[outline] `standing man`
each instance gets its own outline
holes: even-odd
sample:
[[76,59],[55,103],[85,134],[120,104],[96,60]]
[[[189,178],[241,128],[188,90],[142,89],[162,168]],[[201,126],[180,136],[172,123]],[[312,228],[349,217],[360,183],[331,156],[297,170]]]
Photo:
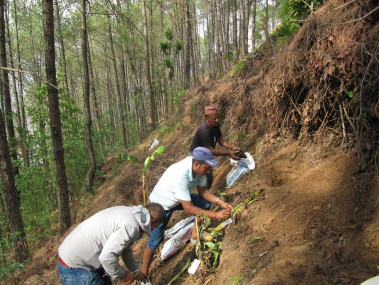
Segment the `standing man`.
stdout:
[[[239,157],[235,155],[240,151],[240,148],[230,144],[223,138],[219,125],[219,113],[217,108],[213,105],[206,105],[205,108],[205,121],[198,129],[193,140],[189,150],[191,154],[196,147],[203,147],[207,148],[211,151],[214,156],[229,156],[233,159],[239,160]],[[221,151],[215,149],[217,142],[225,148],[232,150],[230,151]]]
[[[205,213],[211,219],[228,219],[234,207],[214,195],[208,190],[205,175],[209,173],[213,166],[219,164],[214,158],[210,150],[203,147],[198,147],[193,150],[193,157],[188,157],[170,166],[164,173],[154,188],[149,197],[150,202],[161,204],[164,208],[166,213],[166,218],[164,222],[152,232],[146,248],[144,254],[142,271],[144,275],[148,275],[148,272],[155,250],[164,239],[164,232],[172,214],[176,210],[183,210],[190,215],[197,215],[201,212]],[[217,212],[209,211],[212,203],[218,205],[223,209]],[[194,243],[197,237],[195,226],[191,236],[191,241]],[[197,186],[198,194],[191,194],[195,187]]]
[[[147,281],[147,276],[141,272],[135,260],[131,246],[134,242],[142,237],[145,232],[149,237],[151,232],[165,220],[165,211],[161,205],[153,203],[146,206],[135,206],[131,207],[119,206],[108,208],[97,213],[77,226],[65,239],[59,248],[58,264],[58,268],[62,283],[65,285],[83,284],[98,285],[103,285],[112,284],[111,278],[118,279],[127,284],[135,280]],[[120,265],[118,260],[120,255],[130,272],[128,272]]]
[[[196,132],[189,150],[191,156],[193,151],[196,147],[204,147],[210,150],[214,156],[228,156],[233,159],[238,160],[241,158],[236,155],[240,152],[240,148],[230,144],[223,138],[219,125],[219,113],[217,108],[213,105],[206,105],[205,108],[205,122],[200,126]],[[211,171],[207,176],[207,180],[208,189],[210,189],[213,182],[213,174]],[[217,142],[225,148],[231,151],[223,151],[215,149]]]

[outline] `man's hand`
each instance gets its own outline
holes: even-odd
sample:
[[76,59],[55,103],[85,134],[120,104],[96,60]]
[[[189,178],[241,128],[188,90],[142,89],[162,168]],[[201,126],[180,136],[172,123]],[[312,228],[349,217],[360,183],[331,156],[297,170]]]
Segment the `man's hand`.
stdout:
[[133,281],[136,280],[136,277],[132,274],[129,272],[125,272],[125,274],[121,279],[120,277],[120,281],[124,284],[129,284]]
[[232,150],[234,151],[230,151],[228,152],[230,157],[231,158],[235,160],[239,160],[240,159],[238,155],[237,157],[238,152],[239,154],[239,150]]
[[233,210],[233,206],[225,202],[220,199],[218,202],[218,204],[221,208],[229,210],[231,213]]
[[216,218],[219,219],[228,219],[230,217],[231,211],[227,209],[223,209],[223,210],[216,212]]
[[142,282],[146,283],[148,279],[147,275],[140,271],[139,274],[134,278],[137,280],[144,281]]

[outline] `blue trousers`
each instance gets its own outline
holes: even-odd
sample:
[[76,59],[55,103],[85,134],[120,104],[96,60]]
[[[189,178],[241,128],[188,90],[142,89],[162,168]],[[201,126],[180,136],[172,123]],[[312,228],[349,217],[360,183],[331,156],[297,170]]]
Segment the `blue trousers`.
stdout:
[[[168,223],[169,223],[172,213],[176,210],[183,210],[183,208],[182,204],[179,204],[179,205],[172,209],[164,211],[166,212],[166,218],[164,222],[160,226],[156,228],[152,231],[147,245],[149,249],[154,250],[155,250],[164,239],[164,232],[166,229]],[[200,195],[196,194],[191,194],[191,200],[193,205],[202,209],[209,210],[212,205],[211,203],[203,199]]]
[[58,268],[62,284],[65,285],[107,285],[112,284],[111,278],[107,275],[104,276],[105,272],[104,269],[98,271],[81,269],[79,268],[69,268],[62,266],[58,261]]

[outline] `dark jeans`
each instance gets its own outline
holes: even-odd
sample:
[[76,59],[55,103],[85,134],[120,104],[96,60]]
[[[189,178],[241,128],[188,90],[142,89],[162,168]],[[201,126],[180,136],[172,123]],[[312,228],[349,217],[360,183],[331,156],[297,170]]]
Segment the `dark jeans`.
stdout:
[[[169,223],[172,213],[176,210],[183,210],[183,208],[182,204],[177,205],[174,209],[166,210],[166,218],[163,224],[156,228],[152,231],[148,242],[148,248],[152,250],[155,250],[164,239],[164,232],[166,229],[168,223]],[[212,205],[211,203],[205,200],[197,194],[191,194],[191,200],[193,205],[202,209],[209,210]]]

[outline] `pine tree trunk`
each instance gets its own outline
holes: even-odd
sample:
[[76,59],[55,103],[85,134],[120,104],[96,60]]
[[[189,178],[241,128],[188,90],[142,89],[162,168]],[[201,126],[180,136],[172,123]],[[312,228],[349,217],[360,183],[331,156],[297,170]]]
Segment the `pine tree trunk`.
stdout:
[[16,235],[13,241],[14,243],[15,257],[17,262],[21,262],[29,258],[29,254],[23,222],[20,209],[20,202],[15,183],[14,175],[12,169],[11,158],[9,150],[9,147],[6,135],[6,129],[2,110],[0,108],[0,176],[1,174],[3,200],[8,221],[10,233]]
[[188,0],[186,0],[185,5],[185,23],[186,39],[185,60],[185,67],[184,80],[185,78],[184,88],[187,89],[190,87],[191,81],[191,64],[190,60],[191,48],[191,42],[190,15],[190,9],[189,5]]
[[[11,71],[12,78],[13,84],[13,89],[14,97],[16,104],[16,121],[18,128],[21,128],[21,115],[20,106],[17,88],[16,77],[15,72]],[[6,34],[7,36],[6,41],[8,44],[8,50],[10,63],[10,67],[15,70],[15,68],[13,60],[13,52],[11,42],[11,38],[9,29],[8,18],[8,14],[6,10],[5,11],[5,17],[6,21],[5,22],[6,30]]]
[[92,99],[94,110],[96,125],[99,132],[100,130],[101,125],[100,118],[100,106],[99,108],[95,82],[96,84],[95,76],[93,70],[91,51],[90,43],[87,41],[88,61],[89,68],[90,84],[90,88],[92,95]]
[[86,22],[86,0],[82,0],[82,41],[81,45],[82,49],[83,71],[84,81],[84,109],[86,122],[85,125],[85,133],[87,145],[87,149],[89,158],[89,168],[87,173],[86,182],[86,188],[88,192],[92,194],[94,193],[93,186],[95,175],[96,161],[94,149],[92,141],[91,130],[92,120],[91,120],[90,97],[89,74],[88,63],[88,59],[87,44],[88,38]]
[[190,22],[190,26],[191,46],[191,58],[193,74],[193,81],[195,85],[199,80],[198,77],[198,71],[197,67],[198,67],[196,60],[196,55],[194,46],[195,48],[196,46],[196,36],[194,32],[195,30],[196,32],[196,8],[195,3],[194,6],[192,8],[192,18]]
[[237,0],[231,0],[233,1],[232,6],[233,4],[233,59],[234,63],[237,63],[238,59],[238,47],[237,28],[237,6],[236,4]]
[[124,53],[122,49],[120,53],[121,55],[121,60],[120,64],[121,68],[122,91],[122,101],[123,103],[121,107],[123,125],[123,129],[125,129],[125,134],[124,139],[125,137],[124,143],[124,147],[126,150],[128,146],[127,141],[127,133],[126,129],[127,117],[126,113],[130,112],[129,111],[129,103],[127,91],[127,81],[125,65]]
[[112,31],[110,23],[110,18],[108,15],[108,30],[111,49],[113,66],[115,75],[115,80],[117,92],[119,109],[121,121],[122,131],[123,142],[124,148],[127,148],[126,131],[125,121],[124,116],[123,107],[123,103],[120,85],[119,80],[117,65],[116,60],[114,45],[113,40]]
[[[17,145],[13,120],[10,91],[9,86],[9,80],[8,71],[6,70],[7,66],[6,40],[5,23],[5,7],[4,0],[0,0],[0,35],[0,48],[1,66],[5,69],[1,69],[2,92],[3,96],[4,104],[5,110],[4,108],[5,121],[9,139],[9,146],[12,159],[16,160],[18,159],[17,152]],[[15,167],[14,171],[18,174],[18,167]]]
[[[23,116],[25,116],[25,109],[23,105],[23,99],[21,101],[21,105],[19,98],[23,98],[23,95],[17,91],[17,84],[16,75],[14,71],[12,71],[13,87],[14,96],[16,103],[16,107],[17,113],[16,120],[18,127],[18,134],[20,139],[18,143],[18,146],[21,151],[22,157],[23,157],[25,166],[28,167],[29,163],[28,154],[24,143],[26,140],[24,122]],[[12,69],[16,69],[13,61],[13,52],[11,44],[12,40],[10,34],[8,20],[8,15],[9,14],[5,13],[6,17],[6,21],[7,35],[8,39],[7,40],[9,52],[11,65]],[[23,113],[21,113],[21,109],[23,109]]]
[[61,23],[60,14],[59,0],[55,0],[56,11],[58,27],[57,32],[58,30],[58,36],[61,49],[62,56],[62,60],[61,61],[63,65],[64,79],[64,85],[68,96],[70,96],[70,92],[68,83],[67,72],[67,66],[66,59],[65,48],[63,39]]
[[265,19],[265,23],[267,26],[267,31],[268,33],[269,19],[269,5],[268,0],[266,0],[266,6],[265,10],[266,14]]
[[[16,46],[17,48],[17,70],[22,71],[21,63],[20,46],[18,32],[18,25],[17,8],[16,1],[13,1],[14,7],[14,14],[13,14],[15,25]],[[22,73],[18,71],[18,80],[21,103],[22,128],[26,130],[26,117],[24,100],[23,91],[23,80]],[[27,157],[27,166],[29,166],[29,160]]]
[[[109,115],[109,125],[112,130],[113,134],[114,133],[116,129],[114,116],[113,105],[113,98],[112,93],[113,95],[113,89],[111,85],[111,72],[110,70],[108,58],[109,59],[107,46],[106,45],[104,49],[105,67],[105,73],[107,92],[108,96],[107,98],[108,102],[107,107]],[[114,136],[112,135],[110,139],[111,139],[111,146],[113,147],[115,144]]]
[[[195,51],[194,49],[195,55],[195,62],[197,73],[196,83],[199,83],[201,77],[203,73],[201,69],[200,71],[201,54],[200,49],[200,38],[198,32],[199,23],[198,20],[195,20],[194,25],[194,33],[195,41],[194,46],[195,44]],[[197,19],[197,15],[198,16],[196,12],[197,10],[196,3],[194,3],[194,18]]]
[[46,74],[49,109],[52,144],[55,165],[56,181],[58,189],[58,199],[60,218],[60,233],[62,234],[71,226],[71,219],[69,205],[68,187],[64,159],[64,154],[59,105],[58,93],[56,77],[55,57],[54,34],[54,24],[53,5],[52,1],[47,0],[43,0],[44,43],[45,49],[45,56]]
[[142,7],[143,25],[144,29],[145,47],[145,66],[146,70],[145,71],[146,79],[147,91],[150,103],[150,116],[152,130],[156,128],[156,124],[155,105],[154,98],[153,96],[151,82],[150,68],[149,49],[149,43],[147,26],[146,11],[145,4],[145,0],[142,0]]
[[240,38],[240,42],[241,56],[242,58],[246,56],[245,45],[244,46],[245,40],[245,34],[246,36],[245,29],[245,0],[240,0]]
[[253,4],[252,19],[252,51],[256,50],[255,49],[256,43],[255,31],[256,33],[256,14],[257,0],[253,0]]
[[211,79],[215,78],[215,66],[214,47],[214,35],[215,31],[214,18],[214,9],[213,2],[212,0],[210,7],[210,11],[207,18],[208,21],[207,25],[208,29],[208,43],[209,71],[209,76]]
[[277,5],[276,0],[273,0],[272,3],[272,11],[271,16],[272,32],[275,28],[275,21],[277,10]]
[[247,2],[245,4],[246,8],[245,6],[245,43],[244,41],[246,56],[248,53],[248,36],[249,26],[250,12],[251,8],[252,0],[247,0]]
[[224,74],[225,70],[224,59],[224,54],[223,45],[224,47],[223,35],[222,16],[223,11],[221,3],[217,4],[217,0],[215,4],[216,10],[216,17],[217,37],[217,45],[216,43],[217,49],[217,53],[219,65],[218,63],[218,69],[221,75]]
[[229,22],[230,16],[230,0],[228,0],[227,3],[227,9],[223,16],[223,24],[225,27],[225,37],[224,48],[225,54],[229,55],[228,56],[228,60],[225,60],[226,64],[226,68],[229,69],[230,67],[230,57],[229,59],[230,51],[230,44],[229,40],[230,26],[230,20]]

